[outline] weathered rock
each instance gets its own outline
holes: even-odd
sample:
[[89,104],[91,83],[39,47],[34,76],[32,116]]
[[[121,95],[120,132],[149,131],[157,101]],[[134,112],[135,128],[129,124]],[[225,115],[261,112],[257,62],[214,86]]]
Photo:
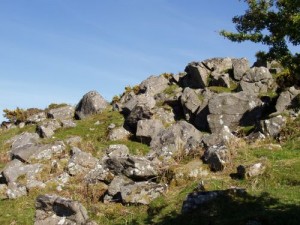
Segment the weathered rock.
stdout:
[[139,86],[140,92],[145,93],[148,95],[153,96],[156,94],[161,92],[168,87],[168,85],[169,81],[162,75],[160,76],[151,76],[142,82]]
[[27,191],[25,186],[23,185],[21,185],[15,182],[10,182],[7,189],[6,194],[9,199],[14,199],[27,195]]
[[207,117],[209,127],[212,133],[220,131],[224,126],[228,126],[231,130],[235,129],[239,125],[246,126],[252,125],[260,119],[263,104],[261,100],[254,96],[243,92],[236,93],[221,93],[213,96],[210,100],[208,106],[210,114]]
[[19,177],[25,175],[29,178],[30,177],[35,177],[35,175],[41,171],[42,167],[42,165],[40,164],[24,164],[18,160],[16,159],[14,159],[6,164],[6,165],[2,171],[2,175],[5,179],[6,183],[9,183],[16,182]]
[[144,106],[140,106],[138,105],[134,107],[134,108],[130,113],[126,119],[124,124],[125,128],[131,131],[133,132],[131,133],[136,133],[137,125],[137,124],[139,120],[150,119],[153,114],[151,111],[151,108]]
[[202,136],[201,132],[197,130],[194,126],[190,124],[185,121],[179,121],[174,124],[158,133],[152,140],[150,144],[152,151],[155,152],[157,156],[170,157],[175,157],[179,155],[186,155],[198,149],[201,144]]
[[75,109],[75,117],[79,119],[82,119],[93,114],[101,113],[108,105],[108,103],[98,92],[94,91],[91,91],[86,94],[83,97],[77,105]]
[[129,154],[129,150],[127,146],[122,144],[113,144],[115,145],[111,145],[105,150],[108,157],[111,158],[123,157],[127,157]]
[[139,107],[151,109],[155,107],[156,103],[154,97],[146,94],[141,94],[139,95],[133,96],[130,100],[124,103],[122,107],[122,113],[125,115],[129,115],[137,106]]
[[112,157],[108,158],[105,162],[106,167],[108,168],[116,174],[123,174],[128,177],[134,180],[147,180],[153,178],[157,176],[159,172],[157,166],[157,164],[155,164],[143,157],[129,156],[125,156],[127,157]]
[[37,197],[35,205],[36,209],[35,217],[35,221],[34,225],[43,225],[45,224],[54,225],[58,224],[63,225],[84,225],[89,222],[89,218],[86,209],[79,202],[64,198],[54,195],[41,195]]
[[211,86],[217,86],[229,88],[231,87],[230,81],[230,77],[228,73],[223,73],[225,74],[215,74],[211,76],[211,80],[209,84]]
[[149,120],[139,120],[137,124],[137,128],[136,137],[139,138],[142,143],[146,143],[149,144],[154,136],[156,136],[164,127],[161,121],[159,120],[151,119],[147,119]]
[[8,141],[6,142],[8,143],[12,143],[11,146],[12,149],[14,149],[22,147],[26,145],[29,145],[37,143],[39,140],[39,135],[35,133],[31,133],[25,132],[21,134],[14,137]]
[[261,121],[260,125],[261,129],[262,132],[266,135],[272,137],[277,137],[282,129],[286,124],[286,118],[280,115],[277,116],[269,119],[268,119]]
[[108,140],[109,140],[113,141],[126,139],[130,137],[131,133],[128,131],[123,127],[118,127],[116,128],[110,129],[108,136]]
[[203,158],[204,162],[208,163],[212,171],[222,171],[225,167],[231,160],[231,155],[229,150],[228,150],[226,146],[210,146],[205,152],[203,156]]
[[255,95],[266,93],[270,90],[275,90],[276,86],[276,85],[275,81],[267,68],[263,67],[254,67],[249,70],[246,73],[242,78],[242,79],[239,85],[239,89],[250,94]]
[[183,79],[184,86],[190,87],[193,88],[203,88],[207,86],[208,86],[208,78],[211,72],[202,62],[193,62],[191,63],[190,63],[186,66],[185,71],[187,74]]
[[232,59],[233,67],[233,75],[235,80],[240,81],[245,73],[250,69],[249,65],[249,61],[245,58],[240,58],[242,59]]
[[164,124],[171,124],[175,123],[175,118],[176,116],[171,107],[169,108],[165,108],[157,107],[152,110],[153,114],[152,118],[155,119],[159,120]]
[[79,174],[85,174],[89,172],[89,170],[94,169],[96,166],[98,162],[99,161],[95,158],[89,153],[81,151],[80,149],[76,147],[72,147],[71,152],[71,157],[68,163],[67,168],[68,173],[73,176]]
[[173,171],[174,175],[171,184],[180,185],[186,184],[187,181],[196,180],[207,176],[209,173],[203,166],[203,162],[198,160],[194,160],[189,162],[188,163],[178,167],[178,166],[175,167]]
[[59,120],[68,120],[74,118],[74,116],[75,110],[73,106],[65,106],[57,108],[53,109],[50,109],[47,114],[48,118]]
[[64,128],[71,128],[76,127],[76,123],[71,119],[66,120],[64,119],[62,120],[61,121],[61,126]]
[[53,136],[55,131],[59,128],[61,127],[61,123],[54,119],[50,119],[52,120],[44,121],[39,125],[37,127],[37,133],[38,133],[40,137],[45,138],[49,138]]
[[276,105],[275,107],[277,112],[280,113],[287,109],[288,107],[292,105],[292,101],[296,96],[300,94],[300,90],[299,90],[292,86],[286,91],[281,92],[278,99],[277,100]]
[[114,174],[108,169],[103,168],[103,166],[99,164],[97,164],[95,168],[89,171],[84,178],[86,182],[87,183],[92,184],[102,182],[106,183],[110,183],[114,178]]
[[44,112],[40,112],[38,113],[30,116],[26,119],[26,123],[29,123],[36,124],[45,120],[46,120],[46,113]]
[[224,57],[226,58],[213,58],[205,60],[202,63],[211,71],[216,74],[223,74],[227,72],[232,69],[232,59],[228,57]]
[[17,148],[13,148],[10,152],[11,159],[18,159],[24,162],[30,163],[33,159],[36,160],[46,160],[51,159],[53,155],[57,155],[62,153],[64,151],[65,147],[64,143],[62,141],[58,141],[53,144],[44,144],[46,145],[38,144],[29,144]]
[[108,188],[108,195],[112,197],[112,199],[110,200],[121,201],[121,197],[120,195],[121,191],[121,187],[125,185],[125,184],[134,183],[133,181],[126,177],[122,176],[116,176],[109,185]]
[[250,165],[239,165],[237,168],[237,173],[238,177],[243,178],[241,179],[255,177],[261,175],[265,172],[266,168],[266,167],[265,163],[262,162],[258,162]]
[[122,202],[126,204],[126,203],[137,204],[143,204],[147,205],[148,204],[153,200],[158,197],[166,191],[167,187],[166,185],[158,184],[150,182],[139,182],[131,184],[126,184],[122,186],[120,192],[121,192]]
[[209,112],[208,109],[208,103],[211,98],[215,95],[214,93],[207,89],[202,89],[194,90],[189,88],[185,88],[181,98],[181,102],[186,120],[187,120],[193,124],[199,129],[203,130],[207,130],[208,129],[207,116]]
[[203,137],[203,142],[206,147],[210,147],[216,145],[224,145],[229,144],[236,143],[240,141],[239,138],[232,134],[230,130],[227,126],[224,126],[218,133],[206,134]]

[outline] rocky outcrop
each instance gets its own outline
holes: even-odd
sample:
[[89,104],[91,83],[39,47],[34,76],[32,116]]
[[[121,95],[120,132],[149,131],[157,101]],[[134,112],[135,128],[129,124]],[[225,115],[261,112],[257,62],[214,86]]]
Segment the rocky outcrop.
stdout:
[[57,108],[53,109],[50,109],[47,114],[48,118],[59,120],[66,120],[74,118],[74,116],[75,110],[73,106],[65,106]]
[[266,164],[263,162],[257,162],[257,163],[246,165],[239,165],[237,168],[237,176],[242,179],[254,177],[261,175],[265,172],[266,168]]
[[280,113],[287,109],[288,109],[288,107],[292,106],[292,102],[294,98],[300,94],[300,90],[299,90],[294,87],[290,87],[288,90],[281,92],[277,100],[276,105],[275,107],[277,112]]
[[201,140],[202,136],[201,132],[192,125],[183,120],[179,121],[167,128],[162,130],[154,137],[152,139],[150,146],[152,150],[157,156],[166,157],[175,157],[179,155],[187,155],[198,149],[201,145]]
[[139,120],[137,124],[137,126],[136,137],[139,138],[142,143],[147,143],[149,144],[153,138],[154,137],[161,131],[164,127],[161,121],[160,120],[150,119],[148,120]]
[[75,117],[79,119],[82,119],[87,117],[93,114],[101,113],[108,105],[108,103],[98,92],[94,91],[91,91],[86,94],[85,94],[77,105],[75,109]]
[[169,80],[167,79],[162,75],[160,76],[151,76],[145,80],[139,85],[139,89],[141,93],[144,93],[150,96],[154,96],[156,94],[160,93],[165,89],[168,87]]
[[225,126],[229,127],[230,130],[234,130],[238,126],[247,126],[255,124],[261,118],[262,108],[263,104],[261,100],[254,96],[244,92],[240,92],[236,93],[223,93],[215,95],[210,100],[208,104],[209,112],[210,113],[207,117],[209,127],[212,133],[217,133]]
[[269,91],[273,91],[277,88],[275,81],[272,76],[268,69],[264,67],[254,67],[249,70],[246,73],[242,78],[242,79],[239,84],[240,87],[239,87],[241,91],[244,91],[250,94],[257,95],[261,94],[265,94]]
[[89,172],[89,170],[94,169],[96,166],[98,162],[99,161],[90,154],[91,153],[84,152],[78,148],[76,147],[72,147],[71,152],[71,157],[69,161],[67,166],[67,170],[70,175],[85,174]]
[[96,223],[89,220],[87,212],[85,208],[81,203],[65,198],[55,195],[51,195],[45,194],[47,195],[41,195],[37,197],[35,205],[36,210],[35,215],[35,220],[34,225],[42,225],[46,224],[53,225],[57,224],[64,225],[96,225]]
[[283,127],[285,127],[286,123],[286,118],[280,115],[273,117],[269,119],[264,120],[260,122],[260,126],[261,130],[263,133],[264,134],[271,137],[276,138],[279,134]]

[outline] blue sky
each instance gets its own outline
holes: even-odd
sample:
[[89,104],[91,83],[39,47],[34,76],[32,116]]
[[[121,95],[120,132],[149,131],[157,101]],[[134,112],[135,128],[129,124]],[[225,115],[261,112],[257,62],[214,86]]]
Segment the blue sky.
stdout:
[[246,7],[243,1],[235,0],[212,0],[208,1],[198,0],[70,0],[0,0],[0,112],[0,121],[3,121],[2,110],[6,108],[13,109],[17,107],[26,108],[34,107],[45,108],[51,103],[63,103],[76,104],[85,93],[91,90],[96,90],[110,101],[114,95],[122,93],[125,86],[138,84],[149,76],[169,72],[177,73],[184,70],[185,66],[192,61],[198,61],[213,57],[246,57],[254,63],[254,55],[262,46],[250,43],[232,43],[217,34],[222,28],[234,30],[234,26],[231,21],[232,16],[243,14]]

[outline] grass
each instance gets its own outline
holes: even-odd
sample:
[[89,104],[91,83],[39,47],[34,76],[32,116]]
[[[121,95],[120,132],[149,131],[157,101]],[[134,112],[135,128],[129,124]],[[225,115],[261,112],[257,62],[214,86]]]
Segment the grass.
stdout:
[[[215,224],[239,224],[243,225],[250,221],[258,221],[263,225],[299,224],[300,216],[300,117],[293,121],[289,121],[287,127],[282,133],[287,136],[283,139],[281,150],[269,150],[267,146],[275,140],[269,140],[259,143],[255,143],[250,146],[236,147],[234,150],[235,154],[233,163],[226,167],[225,171],[213,173],[203,178],[206,190],[223,190],[235,186],[247,189],[247,193],[240,195],[232,195],[220,197],[216,202],[207,204],[191,213],[186,215],[181,214],[181,207],[188,193],[192,192],[200,180],[187,180],[184,184],[171,185],[165,194],[151,202],[150,206],[132,205],[123,205],[118,203],[108,204],[98,202],[91,198],[89,192],[80,177],[73,177],[68,185],[58,194],[66,197],[70,197],[81,202],[86,207],[91,218],[101,224],[168,224],[172,225],[181,224]],[[111,123],[121,126],[124,121],[123,117],[117,112],[108,109],[102,113],[77,122],[76,128],[60,129],[55,134],[55,138],[47,140],[50,142],[65,139],[72,136],[80,136],[84,139],[81,144],[82,149],[100,157],[103,153],[103,149],[112,144],[126,144],[132,153],[142,155],[150,151],[148,146],[131,140],[111,141],[106,139],[108,127]],[[42,193],[55,193],[55,187],[50,185],[46,189],[30,191],[29,195],[13,200],[0,200],[0,224],[33,224],[34,218],[34,203],[37,196]],[[229,174],[235,173],[237,165],[253,163],[264,159],[268,164],[266,172],[261,176],[244,180],[232,179]],[[26,126],[25,128],[8,130],[0,132],[0,153],[1,157],[0,166],[4,166],[6,162],[5,157],[9,147],[5,142],[10,138],[25,131],[34,132],[35,126]],[[186,159],[178,162],[178,167],[186,164]],[[99,125],[94,124],[99,121]]]

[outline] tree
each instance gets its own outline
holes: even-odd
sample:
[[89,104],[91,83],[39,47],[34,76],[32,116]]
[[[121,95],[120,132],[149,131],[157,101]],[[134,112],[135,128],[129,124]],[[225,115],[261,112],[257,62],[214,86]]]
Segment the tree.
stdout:
[[300,44],[300,0],[244,0],[248,5],[248,9],[246,10],[244,15],[233,17],[232,21],[236,26],[236,33],[223,30],[219,34],[235,42],[251,41],[257,43],[261,43],[269,46],[269,52],[259,52],[257,56],[267,61],[276,60],[282,63],[288,69],[288,73],[299,79],[300,69],[300,56],[298,53],[292,54],[288,46],[290,44],[296,46]]

